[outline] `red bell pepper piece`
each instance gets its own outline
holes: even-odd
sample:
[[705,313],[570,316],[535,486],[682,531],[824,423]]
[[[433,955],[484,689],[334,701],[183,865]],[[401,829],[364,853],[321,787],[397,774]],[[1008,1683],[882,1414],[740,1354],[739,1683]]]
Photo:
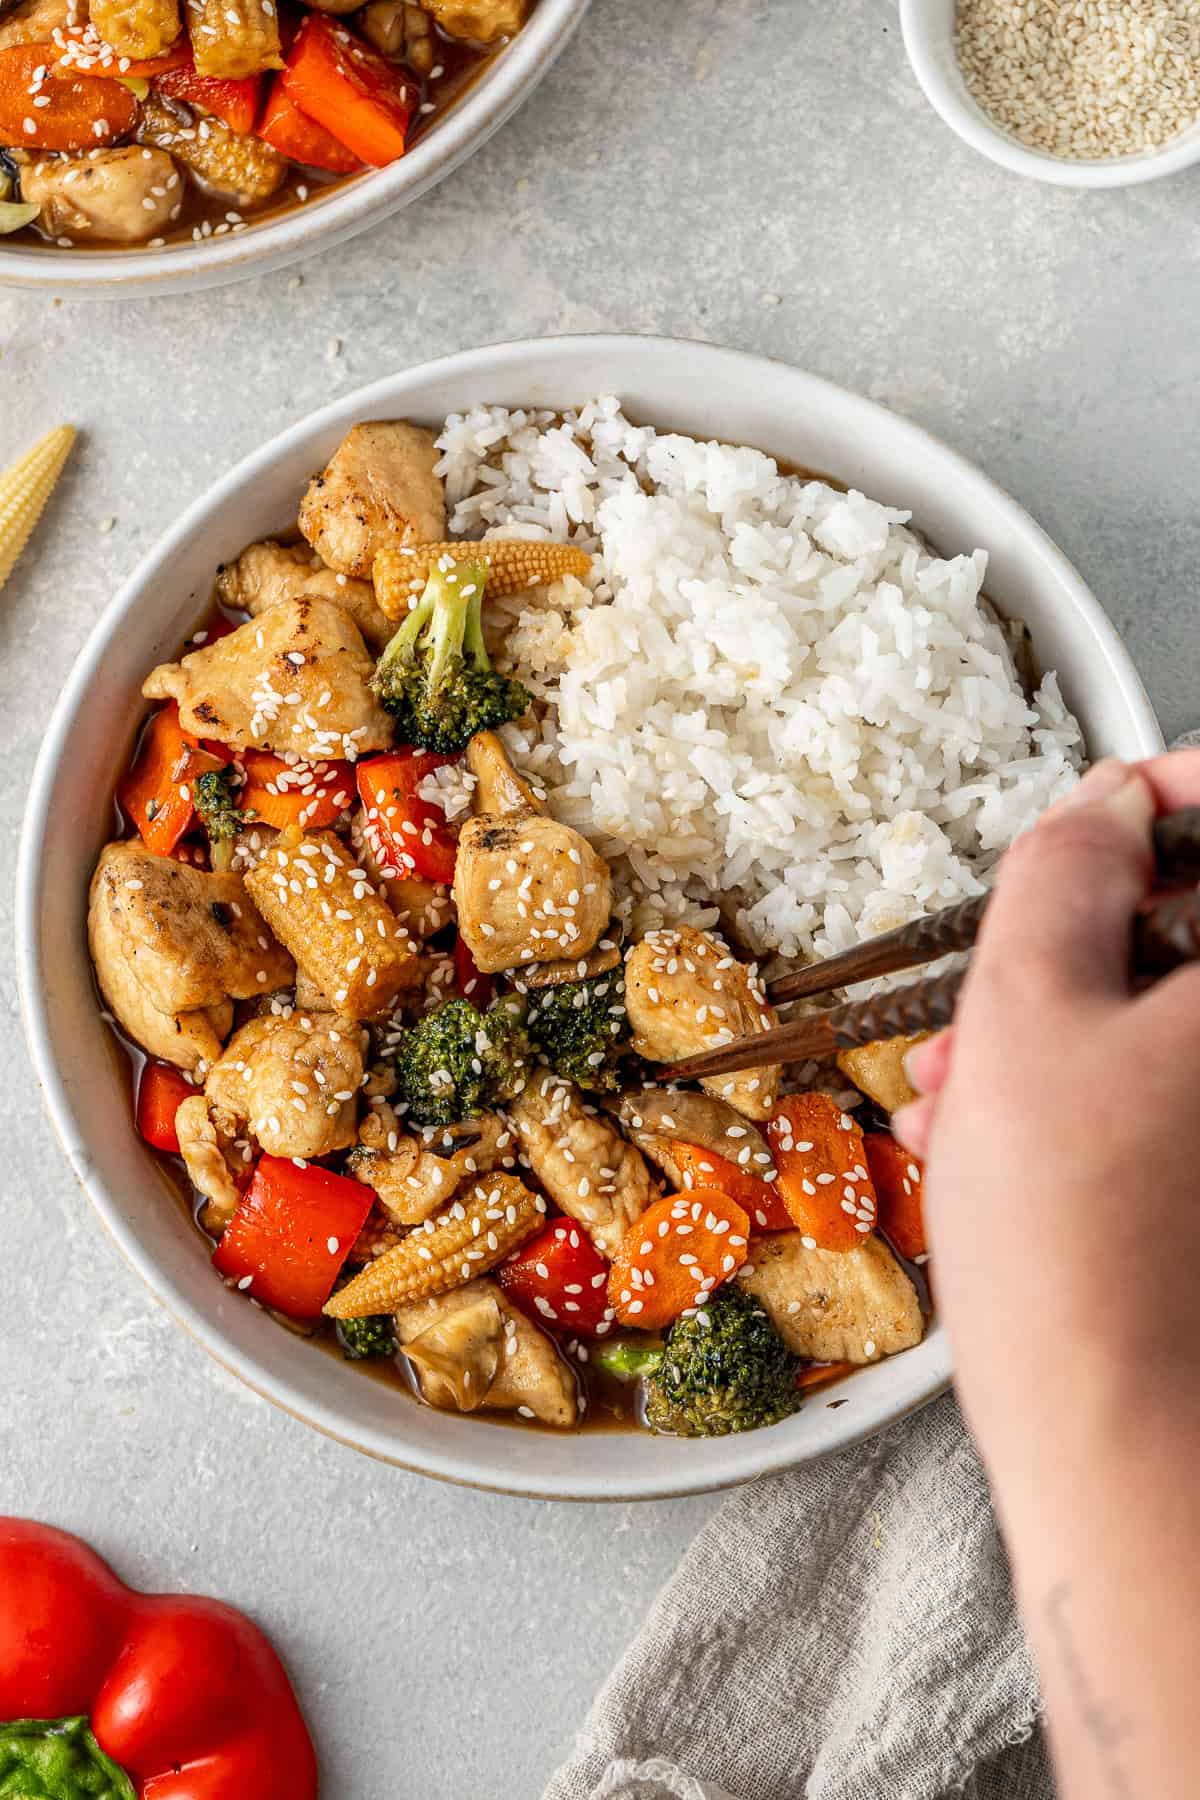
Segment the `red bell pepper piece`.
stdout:
[[171,702],[152,717],[143,737],[135,763],[118,786],[117,801],[136,826],[147,848],[159,855],[170,855],[192,824],[194,809],[191,797],[191,782],[201,773],[223,767],[223,759],[200,747],[199,741],[181,727],[177,703]]
[[499,1280],[506,1294],[529,1318],[543,1327],[586,1336],[603,1335],[611,1318],[607,1292],[609,1264],[595,1248],[582,1228],[571,1220],[556,1219],[513,1253],[498,1269]]
[[442,809],[422,799],[417,791],[424,778],[438,767],[459,760],[454,757],[407,748],[358,763],[357,784],[369,827],[373,827],[382,860],[399,875],[418,874],[446,886],[453,882],[458,834],[448,825]]
[[259,74],[237,79],[228,79],[200,76],[190,58],[188,63],[159,75],[154,83],[160,92],[188,104],[193,104],[219,118],[235,132],[244,136],[252,132],[261,107],[263,81]]
[[[98,1768],[97,1749],[133,1778],[127,1788],[114,1784],[110,1767],[106,1792],[135,1794],[147,1800],[316,1800],[317,1774],[313,1745],[283,1667],[266,1637],[243,1615],[222,1602],[190,1596],[144,1595],[127,1588],[91,1549],[75,1537],[31,1520],[0,1517],[0,1720],[28,1721],[25,1734],[32,1746],[61,1720],[91,1769]],[[19,1756],[22,1736],[0,1741],[0,1751]]]
[[794,1229],[794,1222],[774,1184],[760,1180],[729,1159],[702,1147],[679,1141],[671,1141],[671,1155],[682,1176],[684,1189],[717,1188],[737,1202],[749,1214],[752,1229],[769,1232]]
[[360,160],[321,125],[306,116],[288,97],[280,81],[276,80],[272,85],[264,112],[258,126],[257,135],[282,155],[299,164],[338,174],[350,174],[364,167]]
[[138,1084],[136,1110],[137,1127],[141,1136],[157,1150],[179,1155],[180,1146],[175,1123],[175,1115],[180,1103],[201,1091],[189,1081],[180,1070],[164,1063],[150,1062],[143,1068]]
[[404,155],[408,125],[419,96],[416,86],[402,71],[349,31],[340,20],[311,11],[304,21],[279,82],[292,104],[326,129],[362,162],[379,168]]
[[370,1187],[320,1167],[263,1155],[258,1162],[251,1183],[212,1257],[218,1272],[262,1304],[298,1319],[317,1318],[366,1220],[375,1196]]
[[459,996],[470,1001],[477,1009],[482,1010],[488,1005],[492,995],[494,984],[492,976],[479,970],[469,949],[462,937],[458,936],[454,944],[453,957],[456,990]]
[[921,1163],[889,1134],[872,1132],[865,1137],[867,1165],[875,1190],[878,1213],[878,1226],[901,1256],[913,1260],[928,1255],[923,1210],[923,1169]]

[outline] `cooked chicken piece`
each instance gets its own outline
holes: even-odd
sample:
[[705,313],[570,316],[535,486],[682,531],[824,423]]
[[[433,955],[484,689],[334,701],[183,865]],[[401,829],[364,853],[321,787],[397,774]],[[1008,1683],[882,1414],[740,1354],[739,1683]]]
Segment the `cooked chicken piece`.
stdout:
[[357,1266],[373,1261],[398,1245],[408,1233],[408,1228],[396,1226],[376,1202],[372,1207],[364,1226],[355,1241],[348,1260],[348,1265]]
[[[753,971],[737,961],[718,941],[688,925],[648,932],[626,958],[626,1005],[633,1031],[632,1048],[652,1062],[671,1063],[714,1048],[736,1036],[765,1031],[777,1022]],[[751,1119],[770,1117],[778,1090],[779,1066],[765,1066],[705,1079],[701,1086]]]
[[145,697],[177,699],[184,728],[237,748],[260,748],[319,760],[333,758],[355,759],[362,753],[391,746],[393,734],[391,717],[378,705],[368,686],[374,665],[355,623],[343,608],[323,599],[299,599],[278,604],[233,632],[184,656],[180,662],[160,664],[142,683]]
[[150,1055],[194,1073],[220,1056],[222,1042],[233,1025],[233,1002],[227,999],[211,1007],[171,1014],[156,1006],[143,986],[128,957],[125,939],[109,901],[107,881],[101,881],[99,867],[91,885],[88,916],[89,948],[103,999],[121,1029]]
[[663,1171],[676,1189],[684,1186],[681,1170],[671,1155],[671,1144],[681,1142],[704,1148],[740,1166],[748,1174],[763,1180],[774,1174],[774,1160],[764,1135],[730,1104],[701,1093],[650,1087],[622,1094],[612,1107],[631,1138],[654,1165]]
[[[178,0],[89,0],[88,9],[89,22],[98,36],[122,60],[150,60],[160,57],[172,47],[180,35],[182,24]],[[119,67],[111,71],[114,75],[121,72]]]
[[371,0],[361,13],[361,27],[364,35],[380,53],[390,59],[402,61],[417,75],[424,79],[430,75],[439,58],[431,20],[421,7],[406,0]]
[[334,1008],[313,979],[304,969],[297,966],[294,994],[294,1003],[297,1010],[318,1013],[334,1012]]
[[420,984],[424,967],[412,939],[371,884],[361,866],[352,862],[352,853],[332,831],[308,833],[295,842],[281,836],[264,859],[244,877],[246,888],[277,936],[293,952],[298,965],[339,1013],[356,1020],[386,1013],[399,993]]
[[839,1052],[836,1059],[838,1068],[866,1095],[889,1114],[916,1099],[917,1095],[905,1072],[904,1059],[908,1051],[925,1038],[928,1032],[876,1041],[856,1048]]
[[373,1108],[363,1119],[358,1136],[359,1147],[347,1158],[347,1168],[360,1181],[373,1188],[388,1217],[398,1224],[413,1226],[423,1223],[452,1198],[461,1183],[499,1167],[514,1168],[513,1133],[501,1116],[490,1113],[449,1127],[430,1128],[411,1135],[389,1105]]
[[0,50],[26,45],[49,43],[56,33],[73,23],[82,22],[83,8],[76,9],[71,0],[18,0],[11,8],[0,7]]
[[105,907],[130,970],[160,1013],[175,1014],[223,1004],[226,1000],[250,998],[292,983],[293,960],[269,934],[238,873],[211,873],[144,850],[135,840],[109,844],[102,853],[92,883],[93,904]]
[[501,816],[525,812],[546,813],[544,790],[534,787],[515,767],[502,740],[495,731],[479,731],[469,740],[465,754],[466,764],[476,783],[472,796],[472,808],[478,814]]
[[237,1211],[241,1197],[235,1176],[246,1169],[241,1155],[233,1148],[231,1136],[218,1125],[204,1096],[198,1094],[187,1099],[176,1109],[175,1122],[182,1157],[192,1184],[207,1200],[200,1219],[205,1229],[217,1233],[223,1231]]
[[924,1323],[915,1287],[883,1240],[872,1235],[845,1253],[806,1248],[799,1231],[766,1234],[754,1242],[752,1262],[738,1278],[762,1303],[779,1333],[796,1353],[815,1362],[838,1361],[863,1364],[915,1345],[923,1337]]
[[352,1145],[356,1140],[358,1095],[364,1072],[368,1036],[364,1028],[334,1014],[295,1011],[289,1018],[267,1015],[251,1020],[234,1033],[218,1062],[209,1071],[205,1090],[209,1102],[244,1125],[269,1156],[315,1159]]
[[642,1154],[626,1140],[605,1115],[589,1105],[575,1086],[551,1074],[534,1075],[508,1111],[521,1143],[523,1158],[558,1207],[581,1224],[602,1254],[611,1259],[631,1226],[658,1195]]
[[460,932],[481,971],[494,972],[534,961],[583,957],[596,945],[608,923],[613,899],[608,866],[576,830],[545,817],[526,814],[507,819],[487,815],[467,820],[460,834],[453,891]]
[[357,423],[345,437],[324,472],[312,480],[302,502],[298,521],[301,532],[326,565],[347,575],[369,578],[377,550],[442,540],[445,529],[445,509],[441,479],[434,472],[438,456],[432,432],[403,421]]
[[220,566],[216,587],[221,600],[233,610],[243,610],[255,617],[282,602],[310,597],[329,601],[348,611],[371,650],[378,651],[384,648],[397,628],[376,605],[372,585],[326,569],[307,544],[285,545],[269,540],[249,545],[232,563]]
[[39,226],[52,237],[68,237],[77,242],[97,240],[122,244],[138,244],[164,233],[182,203],[181,181],[170,156],[161,150],[128,146],[97,150],[84,155],[43,158],[23,164],[21,171],[21,198],[40,207]]
[[432,1405],[452,1410],[473,1410],[481,1404],[496,1410],[522,1410],[549,1425],[567,1429],[575,1425],[579,1411],[578,1388],[573,1374],[549,1338],[510,1303],[497,1283],[481,1277],[449,1292],[401,1307],[394,1316],[398,1340],[414,1365],[423,1397]]
[[139,141],[169,152],[191,170],[204,192],[221,196],[237,209],[248,209],[270,198],[283,185],[290,163],[260,139],[235,132],[218,117],[175,102],[168,103],[153,93],[140,107]]
[[421,0],[422,5],[449,36],[482,44],[490,44],[514,35],[522,28],[530,9],[530,0]]
[[399,920],[417,940],[422,941],[432,936],[453,919],[453,909],[449,888],[419,876],[400,874],[388,865],[381,852],[377,829],[361,807],[351,818],[351,840],[360,863]]

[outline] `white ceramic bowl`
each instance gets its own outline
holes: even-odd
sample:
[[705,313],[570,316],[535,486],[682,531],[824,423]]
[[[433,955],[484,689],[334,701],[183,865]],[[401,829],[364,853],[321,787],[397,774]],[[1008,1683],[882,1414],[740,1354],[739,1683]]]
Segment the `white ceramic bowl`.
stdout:
[[406,415],[429,423],[479,402],[566,407],[603,391],[620,394],[634,418],[765,448],[912,511],[919,526],[946,551],[983,545],[991,555],[988,589],[1004,608],[1027,619],[1043,664],[1060,670],[1067,699],[1083,720],[1092,753],[1140,757],[1162,746],[1150,704],[1111,624],[1072,567],[1023,510],[977,470],[917,426],[812,375],[760,358],[690,342],[598,335],[518,343],[465,352],[382,380],[304,420],[249,457],[185,512],[110,604],[77,661],[47,731],[28,802],[18,873],[18,966],[28,1040],[47,1103],[75,1171],[119,1247],[174,1316],[223,1364],[289,1412],[377,1457],[436,1476],[490,1488],[557,1498],[654,1497],[716,1488],[817,1457],[868,1435],[941,1392],[951,1372],[946,1338],[936,1326],[920,1347],[854,1375],[835,1394],[817,1393],[797,1416],[769,1430],[712,1441],[684,1442],[628,1432],[555,1436],[432,1412],[295,1338],[213,1276],[205,1243],[186,1221],[129,1120],[128,1094],[94,996],[84,932],[85,889],[110,823],[105,797],[125,765],[143,708],[138,686],[149,666],[175,652],[207,602],[215,567],[250,541],[292,522],[302,488],[354,420]]
[[1162,149],[1111,160],[1068,160],[1028,148],[995,124],[970,95],[960,69],[954,47],[955,0],[900,0],[900,22],[907,55],[926,97],[945,123],[975,150],[1014,173],[1061,186],[1106,188],[1137,184],[1169,175],[1200,161],[1200,124],[1185,132]]
[[588,9],[589,0],[540,0],[524,29],[493,58],[484,72],[407,155],[388,167],[350,179],[273,219],[234,235],[151,250],[95,252],[14,243],[0,238],[0,285],[122,294],[194,291],[265,273],[342,242],[374,226],[429,190],[487,141],[526,100],[566,46]]

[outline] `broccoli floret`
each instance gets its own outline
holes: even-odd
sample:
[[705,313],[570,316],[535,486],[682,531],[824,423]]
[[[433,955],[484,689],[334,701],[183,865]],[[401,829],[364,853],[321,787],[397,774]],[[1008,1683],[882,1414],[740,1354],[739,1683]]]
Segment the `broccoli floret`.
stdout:
[[363,1360],[394,1356],[398,1348],[392,1316],[387,1313],[365,1317],[339,1320],[336,1324],[336,1337],[344,1356],[349,1360]]
[[497,728],[527,711],[532,698],[522,684],[492,669],[483,636],[480,613],[488,571],[483,560],[464,560],[447,569],[434,568],[417,603],[378,659],[372,685],[383,706],[396,717],[398,734],[404,742],[445,754],[459,752],[478,731]]
[[614,1091],[622,1085],[624,1060],[631,1031],[624,1001],[625,987],[623,971],[619,968],[577,981],[549,986],[531,993],[528,1026],[531,1043],[555,1072],[585,1089]]
[[631,1382],[654,1373],[661,1365],[665,1352],[662,1344],[644,1334],[636,1336],[621,1337],[596,1344],[591,1351],[591,1360],[594,1365],[623,1382]]
[[192,802],[209,839],[211,867],[215,870],[228,870],[232,862],[233,841],[243,826],[253,815],[238,808],[232,765],[226,765],[223,769],[207,771],[195,778],[192,784]]
[[760,1303],[736,1285],[720,1289],[695,1315],[678,1319],[669,1332],[664,1359],[646,1383],[646,1419],[652,1430],[692,1437],[724,1435],[775,1423],[797,1410],[803,1397],[795,1382],[801,1363],[776,1332]]
[[524,1025],[524,1003],[506,996],[482,1014],[468,1000],[451,1000],[406,1032],[395,1055],[401,1097],[407,1104],[407,1119],[425,1126],[447,1125],[472,1117],[514,1096],[525,1084],[529,1062],[529,1045]]

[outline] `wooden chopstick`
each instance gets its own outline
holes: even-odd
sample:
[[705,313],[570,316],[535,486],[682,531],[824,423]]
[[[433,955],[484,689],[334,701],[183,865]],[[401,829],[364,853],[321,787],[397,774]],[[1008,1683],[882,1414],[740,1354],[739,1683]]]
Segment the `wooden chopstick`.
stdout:
[[[712,1050],[657,1071],[656,1081],[677,1082],[826,1055],[886,1038],[942,1029],[951,1022],[958,994],[967,972],[964,967],[795,1020],[767,1031],[735,1039]],[[1162,898],[1134,920],[1131,948],[1131,969],[1135,978],[1154,979],[1188,962],[1200,961],[1200,892],[1187,891]]]
[[[866,940],[850,949],[777,978],[767,986],[768,999],[777,1005],[925,964],[948,954],[968,949],[974,943],[991,896],[984,894],[910,922],[890,932]],[[1188,807],[1158,819],[1154,828],[1155,859],[1160,879],[1165,886],[1200,881],[1200,807]]]

